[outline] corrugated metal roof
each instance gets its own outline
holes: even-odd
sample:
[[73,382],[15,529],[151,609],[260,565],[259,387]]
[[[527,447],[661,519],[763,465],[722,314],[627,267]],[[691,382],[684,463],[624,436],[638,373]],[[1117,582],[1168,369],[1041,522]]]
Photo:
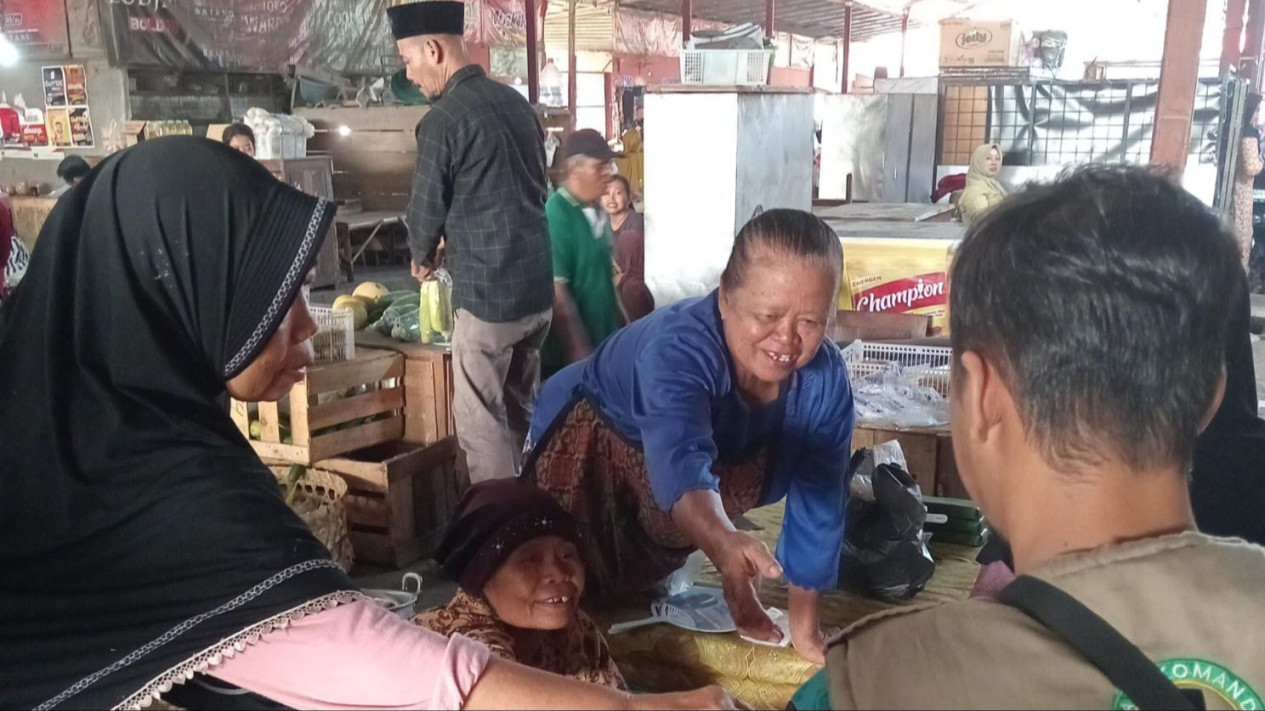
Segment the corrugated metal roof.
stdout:
[[[578,0],[576,16],[576,47],[578,51],[612,51],[614,42],[613,14],[614,10],[614,3],[604,2],[595,5],[594,0]],[[569,0],[549,0],[544,29],[545,45],[551,48],[566,48],[568,41],[568,22]]]
[[[775,0],[775,24],[778,32],[787,32],[815,38],[843,38],[845,7],[843,0]],[[765,20],[766,0],[692,0],[692,14],[698,18],[731,24],[750,23],[763,24]],[[900,31],[902,19],[900,14],[879,11],[857,2],[853,5],[852,39],[859,42],[884,34]],[[681,8],[681,0],[622,0],[621,7],[679,15]]]

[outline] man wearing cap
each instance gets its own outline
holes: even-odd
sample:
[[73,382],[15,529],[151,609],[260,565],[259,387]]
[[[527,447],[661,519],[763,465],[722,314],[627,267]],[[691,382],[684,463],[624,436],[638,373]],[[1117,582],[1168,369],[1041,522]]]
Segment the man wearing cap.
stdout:
[[546,204],[553,258],[554,294],[553,326],[542,355],[543,370],[549,374],[588,356],[591,350],[626,323],[614,285],[612,251],[613,237],[609,217],[599,203],[611,178],[614,154],[600,134],[589,128],[569,135],[563,146],[564,183]]
[[428,280],[439,259],[441,237],[452,278],[456,320],[453,337],[454,418],[473,482],[515,476],[540,379],[540,350],[549,329],[553,303],[551,255],[544,207],[547,193],[544,131],[534,110],[513,88],[493,80],[467,56],[463,39],[465,3],[436,0],[389,7],[387,16],[408,76],[433,104],[417,126],[418,157],[406,220],[415,278]]

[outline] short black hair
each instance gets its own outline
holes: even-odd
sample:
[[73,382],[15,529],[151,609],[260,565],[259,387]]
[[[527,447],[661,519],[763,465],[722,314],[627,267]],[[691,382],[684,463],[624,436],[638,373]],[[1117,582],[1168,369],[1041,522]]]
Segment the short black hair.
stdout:
[[91,172],[91,168],[84,158],[76,155],[72,155],[67,157],[60,162],[57,169],[57,176],[64,182],[69,184],[76,180],[87,177]]
[[257,145],[253,130],[245,124],[241,123],[232,123],[225,128],[222,135],[222,143],[228,145],[232,139],[238,136],[244,136],[248,138],[253,146]]
[[1028,188],[1011,196],[969,229],[954,260],[950,292],[951,337],[955,358],[975,350],[996,365],[1014,397],[1028,436],[1052,467],[1071,474],[1112,457],[1136,470],[1189,464],[1198,431],[1211,404],[1222,373],[1230,300],[1245,280],[1236,245],[1218,216],[1187,192],[1160,175],[1141,168],[1094,165],[1061,175],[1056,183]]
[[807,212],[793,209],[772,209],[756,215],[741,229],[735,239],[731,254],[721,277],[721,285],[729,293],[742,287],[756,254],[763,249],[779,256],[790,256],[818,264],[834,275],[837,287],[842,275],[843,255],[841,243],[836,233],[821,219]]

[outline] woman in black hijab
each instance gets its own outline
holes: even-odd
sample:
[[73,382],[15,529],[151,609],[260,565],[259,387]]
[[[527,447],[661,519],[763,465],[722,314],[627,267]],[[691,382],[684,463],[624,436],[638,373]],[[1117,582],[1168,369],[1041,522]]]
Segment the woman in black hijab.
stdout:
[[251,399],[276,394],[277,385],[250,385],[249,367],[282,324],[306,279],[333,213],[332,205],[279,184],[263,167],[204,140],[164,139],[146,143],[107,161],[61,201],[48,218],[21,290],[6,304],[0,340],[0,462],[0,677],[0,706],[97,707],[134,704],[170,681],[179,664],[274,617],[309,604],[348,602],[355,588],[297,517],[278,503],[276,483],[235,429],[219,401],[227,383],[245,374]]
[[[333,205],[281,184],[254,160],[203,138],[166,138],[149,141],[106,160],[56,206],[44,228],[22,288],[3,306],[0,344],[0,708],[136,708],[198,674],[233,667],[241,678],[260,678],[250,659],[276,660],[287,642],[332,641],[329,662],[359,683],[337,688],[321,673],[291,674],[262,695],[275,701],[303,699],[307,705],[340,708],[458,706],[493,709],[511,703],[586,708],[655,704],[727,704],[715,689],[677,698],[631,697],[488,658],[487,650],[466,640],[450,641],[395,617],[360,594],[279,495],[278,485],[228,418],[224,391],[244,400],[277,399],[302,375],[315,326],[300,293],[334,213]],[[384,658],[429,660],[402,682]]]

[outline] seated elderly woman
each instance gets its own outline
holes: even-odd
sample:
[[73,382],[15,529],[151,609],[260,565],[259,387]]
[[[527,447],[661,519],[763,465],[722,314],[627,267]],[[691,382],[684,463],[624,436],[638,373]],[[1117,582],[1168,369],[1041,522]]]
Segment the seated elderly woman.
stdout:
[[[703,549],[718,569],[735,623],[747,636],[776,643],[783,636],[758,601],[755,587],[761,577],[789,579],[791,640],[804,657],[822,662],[823,646],[818,623],[818,592],[835,586],[842,542],[846,480],[853,420],[853,400],[841,351],[825,339],[841,280],[842,250],[838,237],[824,222],[803,211],[773,210],[754,218],[738,233],[718,291],[661,309],[614,334],[589,358],[566,368],[544,385],[534,415],[523,476],[551,494],[579,521],[594,592],[601,597],[647,591],[681,565],[693,550]],[[787,512],[776,559],[759,539],[737,530],[732,521],[748,510],[785,499]]]
[[542,670],[588,682],[624,689],[625,683],[598,628],[577,605],[585,590],[584,562],[578,551],[579,541],[575,520],[545,493],[520,480],[490,480],[473,486],[463,499],[435,557],[449,576],[459,581],[460,588],[450,604],[418,614],[414,622],[446,636],[458,634],[482,643],[500,657]]

